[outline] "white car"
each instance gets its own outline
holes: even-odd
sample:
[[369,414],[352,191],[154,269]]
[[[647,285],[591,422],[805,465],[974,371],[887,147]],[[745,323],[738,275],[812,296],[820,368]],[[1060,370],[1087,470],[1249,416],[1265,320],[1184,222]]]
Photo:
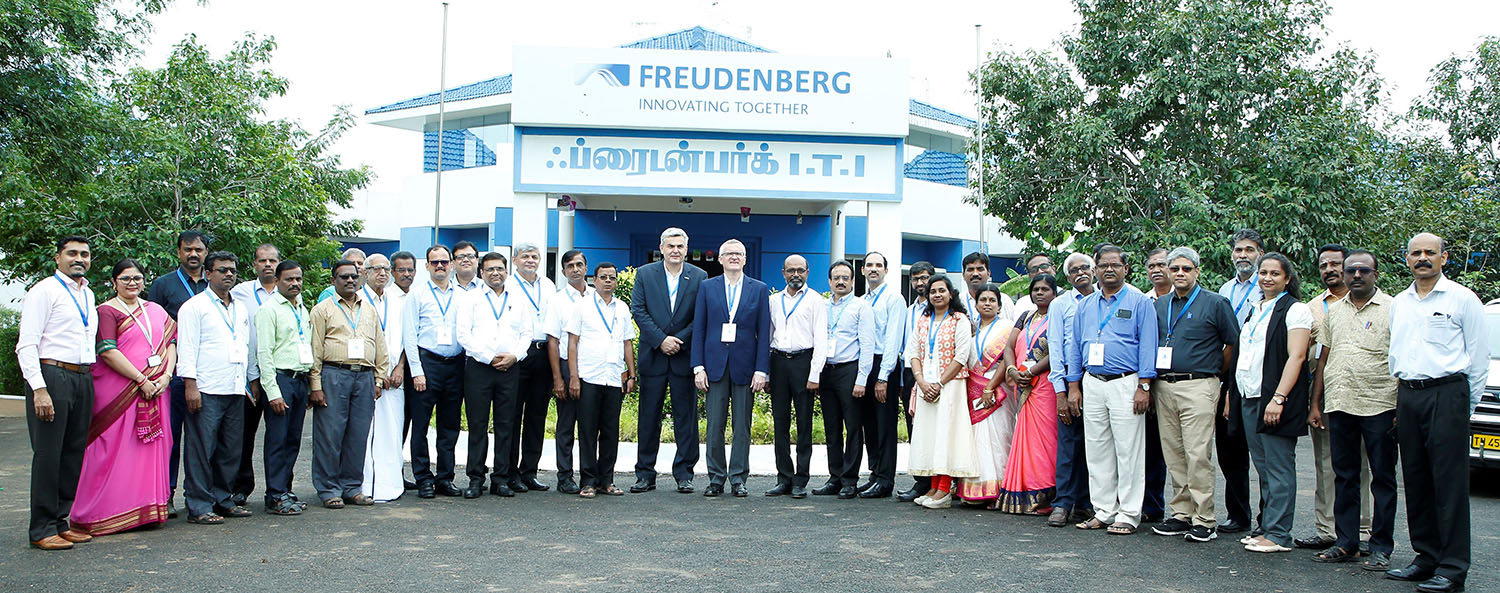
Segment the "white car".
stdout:
[[1489,372],[1485,391],[1470,418],[1471,443],[1470,458],[1472,468],[1491,468],[1500,467],[1500,299],[1495,299],[1485,305],[1486,325],[1489,330],[1490,350]]

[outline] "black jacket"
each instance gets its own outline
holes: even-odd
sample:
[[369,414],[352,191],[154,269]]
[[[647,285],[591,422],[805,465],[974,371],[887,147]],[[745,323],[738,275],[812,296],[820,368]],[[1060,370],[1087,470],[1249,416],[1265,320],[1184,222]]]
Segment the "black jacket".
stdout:
[[1286,318],[1289,310],[1298,300],[1291,298],[1282,298],[1275,305],[1267,330],[1265,355],[1257,429],[1258,433],[1290,437],[1298,437],[1308,433],[1307,420],[1309,412],[1309,380],[1306,373],[1299,371],[1297,381],[1286,398],[1279,424],[1267,427],[1264,418],[1264,413],[1280,383],[1282,374],[1290,358],[1287,345],[1289,334],[1286,327]]

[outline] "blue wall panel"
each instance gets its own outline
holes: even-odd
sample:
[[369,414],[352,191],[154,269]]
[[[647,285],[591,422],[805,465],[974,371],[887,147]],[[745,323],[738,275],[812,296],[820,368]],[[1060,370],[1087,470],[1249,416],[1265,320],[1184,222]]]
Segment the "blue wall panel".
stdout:
[[396,251],[400,250],[401,241],[374,241],[372,242],[342,242],[341,251],[351,248],[358,248],[365,252],[367,256],[378,253],[388,256]]
[[[478,228],[439,228],[439,242],[450,247],[461,240],[467,240],[476,244],[481,252],[490,250],[490,231],[488,227]],[[401,229],[400,249],[410,251],[420,258],[425,258],[425,252],[431,245],[432,230],[430,226],[406,227]]]
[[854,217],[846,216],[845,221],[845,251],[851,257],[860,257],[867,251],[868,218],[863,216]]

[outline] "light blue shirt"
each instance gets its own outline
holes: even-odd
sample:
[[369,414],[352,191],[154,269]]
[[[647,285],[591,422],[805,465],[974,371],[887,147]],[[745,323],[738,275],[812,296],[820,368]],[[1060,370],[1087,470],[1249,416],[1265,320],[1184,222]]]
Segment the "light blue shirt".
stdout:
[[[904,354],[907,348],[907,343],[916,338],[915,334],[917,330],[917,319],[923,315],[928,307],[928,303],[924,300],[915,302],[908,306],[903,320],[904,326],[903,337],[900,351]],[[904,368],[911,369],[910,360],[904,361]]]
[[1259,286],[1253,273],[1248,281],[1240,282],[1237,275],[1222,285],[1218,292],[1222,296],[1229,300],[1239,325],[1243,327],[1254,305],[1264,299],[1263,291]]
[[865,299],[854,297],[850,295],[839,301],[830,300],[828,305],[829,341],[830,355],[827,360],[827,364],[837,364],[858,360],[858,381],[862,382],[868,379],[877,347],[875,314]]
[[1074,338],[1072,330],[1074,316],[1078,302],[1088,297],[1074,289],[1069,289],[1056,297],[1049,306],[1049,316],[1053,319],[1049,323],[1047,337],[1050,359],[1049,379],[1059,394],[1066,393],[1066,369],[1075,362],[1069,358],[1072,350],[1068,345]]
[[[414,287],[408,295],[403,321],[403,342],[412,377],[424,376],[418,349],[425,349],[441,356],[449,357],[459,355],[463,350],[457,339],[457,324],[458,310],[462,304],[452,283],[446,290],[438,289],[430,280],[425,287]],[[449,345],[439,345],[437,329],[440,325],[448,327]]]
[[903,351],[904,333],[907,309],[905,300],[899,289],[888,283],[862,297],[871,305],[874,316],[876,343],[874,353],[882,357],[877,380],[885,380],[897,366],[897,362]]
[[[1068,343],[1067,379],[1070,383],[1080,381],[1085,371],[1100,374],[1136,374],[1139,379],[1150,379],[1156,376],[1155,361],[1158,326],[1153,299],[1143,293],[1123,288],[1108,298],[1099,290],[1076,304],[1071,325],[1075,338]],[[1087,365],[1086,354],[1093,343],[1104,343],[1103,365]]]

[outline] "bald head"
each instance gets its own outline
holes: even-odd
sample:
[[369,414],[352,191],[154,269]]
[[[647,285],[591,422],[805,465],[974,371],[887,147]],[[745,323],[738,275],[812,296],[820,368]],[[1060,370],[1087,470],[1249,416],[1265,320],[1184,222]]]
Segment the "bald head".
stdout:
[[1408,241],[1407,250],[1405,257],[1408,267],[1419,284],[1424,284],[1435,281],[1442,273],[1443,266],[1447,263],[1448,256],[1443,239],[1435,234],[1423,232],[1414,236]]
[[1442,238],[1435,234],[1427,232],[1423,232],[1415,235],[1408,241],[1408,251],[1415,245],[1420,244],[1426,246],[1430,246],[1435,245],[1439,252],[1446,252],[1445,242]]
[[788,291],[792,293],[798,293],[805,285],[808,272],[808,265],[804,257],[796,254],[788,256],[784,261],[782,270]]

